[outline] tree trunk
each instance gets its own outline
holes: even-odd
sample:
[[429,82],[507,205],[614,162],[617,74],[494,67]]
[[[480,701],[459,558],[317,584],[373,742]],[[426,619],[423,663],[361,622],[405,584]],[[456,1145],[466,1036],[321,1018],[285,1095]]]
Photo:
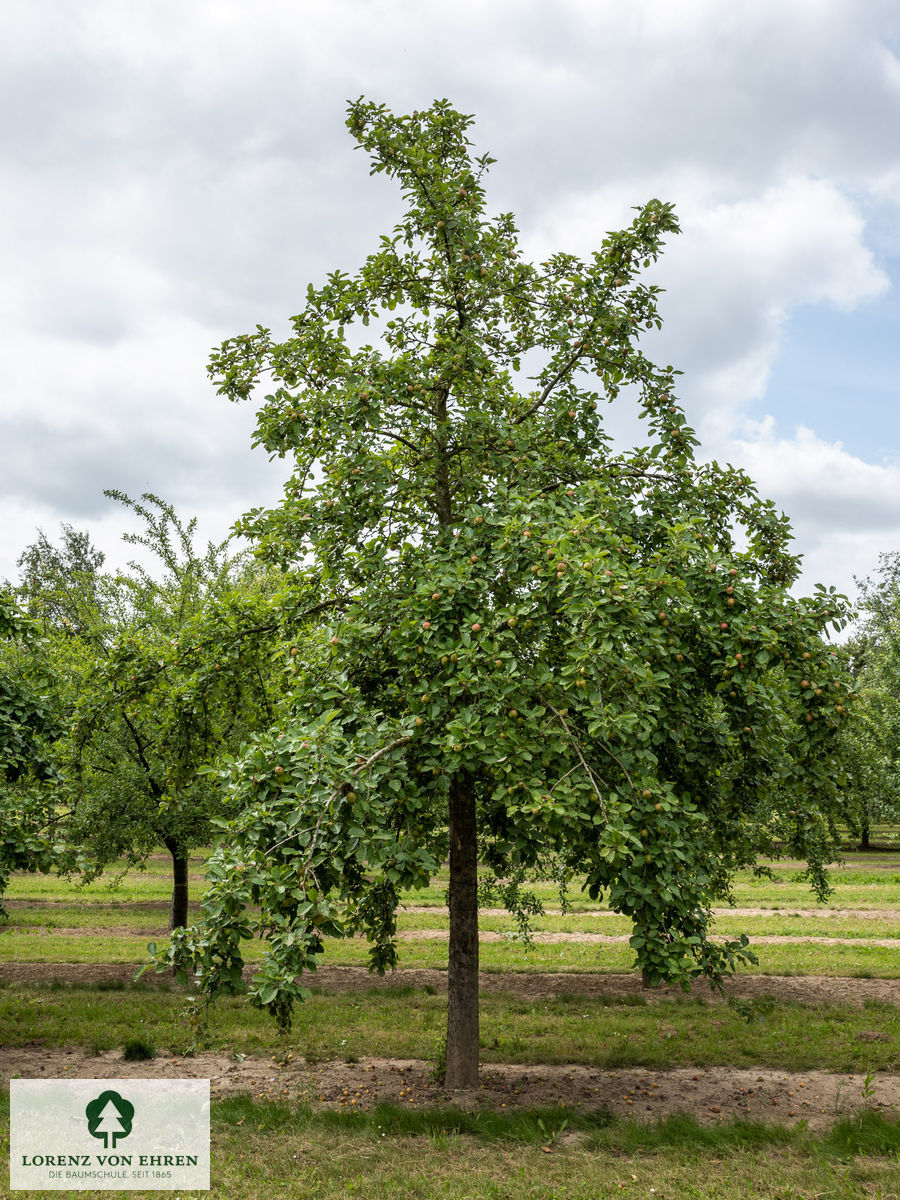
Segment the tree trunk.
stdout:
[[448,1003],[445,1086],[453,1089],[477,1086],[479,1057],[479,950],[478,937],[476,809],[473,782],[470,776],[460,772],[451,781],[449,800],[449,924]]
[[868,812],[864,809],[861,815],[860,824],[860,838],[859,849],[865,851],[870,849],[870,825]]
[[188,857],[173,839],[165,839],[165,845],[172,857],[173,867],[173,885],[170,916],[170,929],[176,929],[187,925],[188,915]]

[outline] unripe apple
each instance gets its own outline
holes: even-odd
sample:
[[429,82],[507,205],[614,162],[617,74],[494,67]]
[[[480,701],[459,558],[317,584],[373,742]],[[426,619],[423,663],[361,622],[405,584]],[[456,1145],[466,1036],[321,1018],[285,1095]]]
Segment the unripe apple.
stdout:
[[424,723],[423,718],[418,715],[415,719],[415,725],[421,727]]
[[430,699],[430,695],[428,694],[423,694],[421,698],[422,703],[428,703]]
[[507,624],[510,628],[514,627],[517,622],[517,619],[514,615],[507,619]]
[[333,636],[331,640],[331,644],[335,646],[339,644],[339,640],[337,636]]
[[456,663],[458,661],[458,657],[456,653],[452,653],[450,656],[450,660],[452,663]]
[[274,773],[279,776],[284,774],[284,769],[281,765],[277,765],[274,769]]
[[440,660],[442,665],[446,665],[449,661],[449,657],[447,655],[443,655]]
[[508,717],[515,719],[518,715],[517,709],[513,708],[508,709]]
[[644,799],[648,799],[652,797],[652,793],[650,789],[644,789],[641,794]]
[[438,600],[441,596],[441,592],[433,592],[430,598],[434,601]]
[[805,688],[809,687],[809,681],[805,679],[801,681],[801,688]]
[[663,806],[661,803],[657,802],[654,806],[655,811],[658,813],[663,811]]

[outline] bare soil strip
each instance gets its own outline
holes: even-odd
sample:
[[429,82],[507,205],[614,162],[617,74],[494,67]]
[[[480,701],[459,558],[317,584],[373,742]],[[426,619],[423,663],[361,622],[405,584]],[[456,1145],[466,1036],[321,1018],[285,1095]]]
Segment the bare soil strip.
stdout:
[[[900,915],[898,908],[837,909],[824,906],[817,908],[800,908],[789,905],[773,905],[768,907],[725,907],[712,909],[713,917],[773,917],[808,919],[828,919],[854,921],[879,920],[897,920]],[[98,914],[136,912],[149,910],[168,911],[168,900],[97,900],[87,896],[77,898],[80,906]],[[14,899],[4,898],[4,906],[11,911],[25,911],[36,908],[72,907],[72,899]],[[573,917],[600,920],[617,918],[621,915],[606,909],[594,909],[564,914],[556,907],[543,910],[546,916],[569,915]],[[449,916],[447,907],[439,905],[400,905],[400,912],[411,915]],[[504,908],[485,907],[479,909],[480,916],[500,918],[511,916]],[[193,913],[200,913],[200,902],[191,902],[188,910]]]
[[492,1064],[482,1067],[479,1088],[448,1092],[433,1081],[429,1064],[421,1061],[365,1058],[356,1063],[336,1062],[309,1064],[291,1057],[234,1059],[223,1054],[201,1053],[191,1057],[161,1056],[148,1062],[128,1063],[118,1051],[90,1055],[82,1049],[45,1049],[35,1046],[19,1049],[0,1049],[0,1078],[209,1078],[214,1098],[247,1092],[258,1099],[307,1102],[320,1107],[364,1110],[384,1101],[408,1107],[452,1106],[471,1111],[561,1106],[564,1111],[610,1110],[618,1116],[648,1121],[685,1111],[704,1124],[739,1119],[788,1124],[804,1121],[815,1130],[866,1106],[891,1113],[900,1106],[900,1075],[878,1075],[872,1096],[863,1101],[864,1077],[821,1072],[791,1073],[752,1068],[682,1068],[666,1071],[635,1069],[604,1070],[575,1064],[531,1066]]
[[[738,975],[728,982],[725,995],[746,998],[772,995],[776,1000],[812,1004],[844,1004],[861,1008],[867,1001],[900,1005],[900,980],[814,976]],[[528,999],[552,998],[560,995],[617,996],[642,995],[649,1003],[686,995],[679,987],[642,988],[639,974],[543,972],[482,972],[479,985],[484,992],[504,992]],[[57,981],[86,986],[121,982],[130,985],[141,964],[0,963],[0,984],[47,984]],[[366,967],[324,965],[304,980],[309,986],[327,991],[346,992],[412,986],[446,992],[446,971],[435,969],[401,969],[383,977],[370,974]],[[174,986],[171,975],[146,972],[135,986]],[[694,981],[688,992],[716,1002],[724,998],[702,981]],[[245,974],[249,977],[255,968],[249,966]]]
[[[768,944],[773,945],[796,944],[850,945],[859,947],[872,946],[900,949],[900,939],[884,938],[860,938],[797,935],[753,935],[752,944]],[[608,935],[590,932],[534,932],[531,940],[536,944],[628,944],[631,935]],[[440,929],[402,930],[397,935],[398,940],[415,941],[449,941],[449,931]],[[483,943],[494,943],[509,940],[508,934],[492,931],[480,931],[479,941]],[[79,930],[72,930],[73,935],[78,936]],[[723,941],[723,936],[713,940]],[[62,930],[53,930],[58,933],[66,932]]]
[[[788,907],[733,907],[715,908],[711,910],[715,917],[759,917],[824,918],[848,920],[898,920],[900,912],[896,907],[891,909],[862,909],[798,908]],[[411,906],[401,905],[401,911],[406,914],[442,916],[449,916],[447,906]],[[617,918],[621,915],[605,909],[597,909],[564,914],[577,918],[593,918],[602,919]],[[479,915],[486,917],[510,917],[508,910],[501,908],[479,908]],[[545,916],[564,916],[559,908],[544,909]]]

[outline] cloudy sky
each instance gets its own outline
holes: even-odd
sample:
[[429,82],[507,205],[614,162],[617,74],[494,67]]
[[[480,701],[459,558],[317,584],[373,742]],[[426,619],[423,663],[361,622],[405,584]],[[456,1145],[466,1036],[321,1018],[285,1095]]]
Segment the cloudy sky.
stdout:
[[459,0],[188,0],[123,5],[120,0],[32,0],[0,7],[0,85],[3,111],[0,204],[0,371],[0,578],[15,576],[15,559],[40,526],[54,538],[62,520],[89,530],[114,563],[129,557],[118,541],[125,515],[101,495],[104,487],[159,493],[218,538],[243,510],[277,498],[283,471],[249,446],[253,412],[217,398],[204,375],[210,347],[261,322],[282,333],[311,282],[335,267],[353,269],[398,216],[398,197],[383,177],[371,180],[344,127],[346,101],[362,94],[406,112],[442,96],[477,116],[476,145],[497,157],[490,184],[495,209],[516,211],[526,252],[535,258],[558,248],[586,254],[651,196],[676,203],[683,227],[657,272],[666,327],[652,351],[682,369],[681,396],[707,455],[745,466],[794,521],[807,589],[817,580],[854,593],[853,576],[871,573],[880,552],[900,549],[900,12],[896,0]]

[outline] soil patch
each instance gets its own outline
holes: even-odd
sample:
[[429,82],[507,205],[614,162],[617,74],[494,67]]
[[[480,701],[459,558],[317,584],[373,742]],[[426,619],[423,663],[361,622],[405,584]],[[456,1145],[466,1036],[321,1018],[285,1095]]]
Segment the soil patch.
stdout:
[[[715,908],[711,910],[715,917],[765,917],[778,916],[796,918],[826,918],[848,920],[898,920],[898,909],[857,909],[801,908],[774,906],[768,908],[760,907],[739,907]],[[406,914],[449,916],[447,906],[404,906],[399,910]],[[605,909],[573,911],[566,915],[579,918],[609,919],[621,915]],[[479,915],[486,917],[509,917],[508,910],[501,908],[479,908]],[[560,908],[548,908],[543,911],[546,916],[562,916]]]
[[191,1057],[161,1056],[148,1062],[127,1063],[119,1051],[90,1055],[81,1049],[0,1049],[0,1074],[4,1078],[209,1078],[214,1099],[246,1092],[259,1099],[309,1103],[326,1108],[368,1109],[383,1101],[410,1107],[453,1106],[472,1111],[562,1106],[571,1111],[608,1110],[619,1116],[648,1121],[686,1111],[705,1124],[740,1119],[791,1124],[803,1120],[813,1129],[826,1127],[863,1106],[894,1113],[900,1105],[900,1076],[877,1076],[872,1096],[863,1101],[864,1077],[816,1071],[798,1074],[762,1069],[712,1068],[682,1068],[666,1071],[635,1069],[604,1070],[575,1064],[530,1066],[493,1064],[483,1067],[478,1088],[450,1092],[433,1081],[429,1064],[421,1061],[365,1058],[355,1063],[332,1061],[314,1064],[291,1058],[245,1058],[239,1061],[225,1054],[201,1053]]
[[[738,975],[727,983],[726,996],[749,998],[770,995],[776,999],[808,1004],[841,1004],[862,1007],[867,1001],[900,1005],[900,980],[893,979],[810,976]],[[560,995],[609,996],[642,995],[649,1003],[686,994],[678,987],[642,988],[639,974],[544,972],[482,972],[479,985],[484,992],[505,992],[529,999],[553,998]],[[0,963],[0,984],[48,984],[56,981],[85,986],[115,983],[131,984],[141,964],[103,964],[27,963]],[[384,977],[372,976],[365,967],[324,965],[306,980],[315,989],[344,992],[408,986],[446,991],[447,971],[435,969],[400,969]],[[156,986],[175,987],[171,975],[146,972],[134,986]],[[713,1003],[723,999],[703,981],[694,981],[689,993],[704,996]]]
[[[900,948],[900,939],[886,938],[865,938],[835,937],[797,934],[793,935],[754,935],[752,940],[754,945],[767,944],[773,945],[800,944],[875,946],[896,949]],[[631,934],[614,935],[591,932],[534,932],[531,940],[536,944],[629,944]],[[449,931],[445,929],[401,930],[397,935],[397,940],[416,941],[449,941]],[[480,931],[479,943],[495,943],[509,940],[507,934],[495,931]],[[727,940],[720,936],[715,941]]]

